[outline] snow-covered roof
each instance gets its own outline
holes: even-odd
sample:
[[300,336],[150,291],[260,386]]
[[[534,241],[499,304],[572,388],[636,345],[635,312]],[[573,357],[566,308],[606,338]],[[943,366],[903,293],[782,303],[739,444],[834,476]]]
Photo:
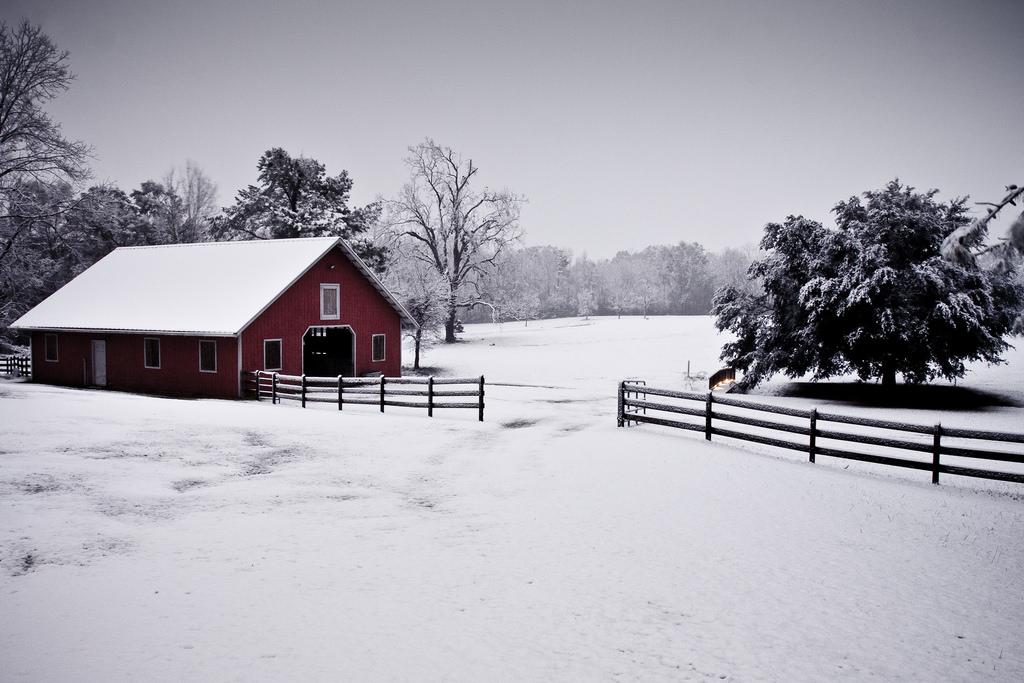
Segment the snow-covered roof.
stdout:
[[10,325],[23,330],[40,329],[152,332],[222,336],[236,335],[333,247],[339,247],[408,324],[412,317],[342,239],[329,237],[117,248]]

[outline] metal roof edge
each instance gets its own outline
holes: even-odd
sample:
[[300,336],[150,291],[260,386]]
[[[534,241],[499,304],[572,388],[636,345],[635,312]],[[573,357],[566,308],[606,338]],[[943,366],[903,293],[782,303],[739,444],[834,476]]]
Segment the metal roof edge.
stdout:
[[239,333],[228,331],[194,330],[167,330],[120,328],[85,328],[63,327],[21,326],[12,326],[8,328],[24,332],[58,332],[92,334],[146,334],[166,336],[187,336],[228,337],[237,337]]
[[[338,237],[334,237],[331,242],[276,294],[233,334],[238,337],[243,332],[288,290],[332,249],[342,240]],[[326,238],[293,238],[296,239],[328,239]]]

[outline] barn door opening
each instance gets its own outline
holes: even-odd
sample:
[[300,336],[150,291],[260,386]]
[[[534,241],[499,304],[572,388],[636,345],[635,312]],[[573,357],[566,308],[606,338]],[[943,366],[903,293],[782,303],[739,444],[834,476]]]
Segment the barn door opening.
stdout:
[[310,327],[303,336],[303,373],[309,376],[332,377],[340,375],[347,376],[355,376],[355,351],[354,334],[349,326],[337,327]]
[[106,355],[105,340],[92,340],[91,345],[92,364],[93,372],[92,385],[100,387],[105,387],[107,383],[106,372]]

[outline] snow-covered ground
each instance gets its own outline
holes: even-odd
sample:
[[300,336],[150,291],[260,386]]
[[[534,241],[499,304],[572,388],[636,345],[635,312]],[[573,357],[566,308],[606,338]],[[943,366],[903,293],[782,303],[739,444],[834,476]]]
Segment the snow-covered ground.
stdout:
[[[1024,680],[1024,486],[992,490],[950,477],[936,488],[924,473],[877,468],[861,472],[821,458],[817,465],[655,427],[615,428],[615,382],[631,376],[656,386],[685,387],[685,370],[714,372],[720,343],[707,318],[567,320],[467,327],[464,344],[427,350],[423,362],[447,374],[487,376],[486,422],[467,410],[427,418],[424,411],[311,408],[248,402],[176,400],[0,381],[0,681],[604,681]],[[922,411],[909,406],[884,413],[907,421],[1022,431],[1024,408]],[[1020,399],[1024,355],[1014,350],[1008,366],[977,369],[961,384]],[[777,396],[781,380],[763,389],[763,400],[806,402]]]

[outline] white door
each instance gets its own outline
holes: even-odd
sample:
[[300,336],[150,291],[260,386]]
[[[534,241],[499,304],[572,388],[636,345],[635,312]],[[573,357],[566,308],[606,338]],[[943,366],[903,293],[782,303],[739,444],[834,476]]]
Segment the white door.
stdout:
[[92,347],[93,385],[102,387],[106,386],[107,381],[106,376],[106,365],[105,340],[92,340]]

